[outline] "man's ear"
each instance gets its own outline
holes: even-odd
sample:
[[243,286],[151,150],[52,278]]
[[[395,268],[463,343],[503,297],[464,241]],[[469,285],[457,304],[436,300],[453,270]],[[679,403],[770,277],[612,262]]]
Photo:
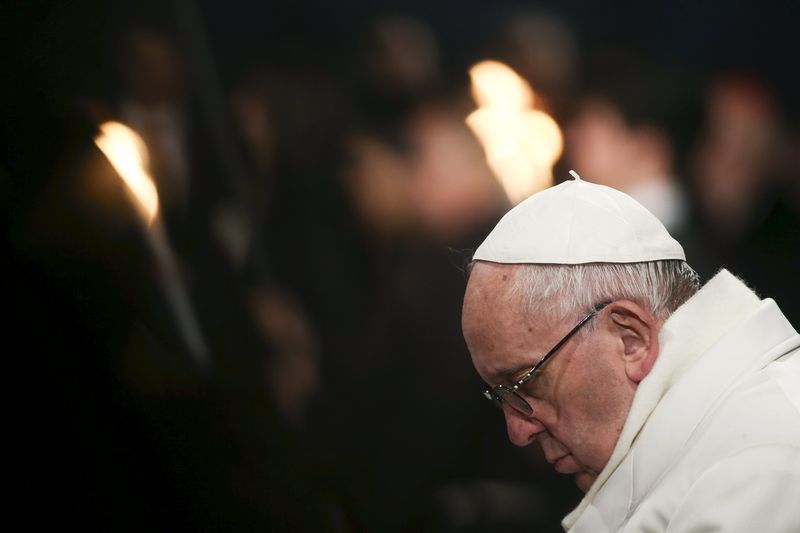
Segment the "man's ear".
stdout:
[[607,307],[608,320],[612,333],[619,338],[623,351],[622,355],[627,376],[633,383],[639,383],[649,374],[659,353],[659,343],[658,334],[662,323],[654,317],[651,312],[634,302],[627,300],[620,300],[612,303]]

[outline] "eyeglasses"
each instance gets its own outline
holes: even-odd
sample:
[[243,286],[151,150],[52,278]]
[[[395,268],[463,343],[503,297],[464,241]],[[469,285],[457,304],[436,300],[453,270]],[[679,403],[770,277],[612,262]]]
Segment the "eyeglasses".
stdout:
[[490,390],[484,390],[483,395],[501,409],[503,408],[503,404],[507,402],[511,407],[527,416],[533,414],[533,408],[518,392],[519,388],[531,379],[541,368],[544,364],[556,354],[559,349],[587,323],[611,302],[604,302],[596,306],[584,317],[559,341],[543,356],[536,362],[532,369],[511,387],[503,385],[498,385]]

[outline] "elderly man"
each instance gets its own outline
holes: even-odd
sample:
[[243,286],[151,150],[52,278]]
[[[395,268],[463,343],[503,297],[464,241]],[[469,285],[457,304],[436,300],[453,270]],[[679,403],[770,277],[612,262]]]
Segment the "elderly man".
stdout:
[[463,307],[463,330],[476,370],[490,387],[483,394],[503,410],[510,440],[520,447],[536,442],[557,472],[572,475],[586,495],[578,507],[563,520],[564,529],[577,532],[654,531],[800,531],[800,338],[772,299],[761,300],[742,282],[724,269],[700,289],[696,273],[687,265],[682,248],[653,215],[630,197],[613,189],[583,181],[577,178],[536,194],[508,212],[476,252]]

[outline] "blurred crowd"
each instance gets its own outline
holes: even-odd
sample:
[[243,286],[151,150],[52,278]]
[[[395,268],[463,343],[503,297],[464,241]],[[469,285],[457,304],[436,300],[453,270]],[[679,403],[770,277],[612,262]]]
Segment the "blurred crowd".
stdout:
[[[211,11],[189,2],[174,2],[171,9],[105,9],[76,11],[59,4],[10,17],[18,26],[9,54],[20,74],[3,89],[2,217],[10,294],[9,357],[18,425],[13,429],[15,489],[22,510],[17,526],[71,523],[104,530],[419,531],[558,531],[560,519],[580,497],[570,480],[557,477],[536,451],[514,448],[506,439],[502,417],[480,395],[481,386],[461,337],[460,310],[471,253],[511,204],[465,119],[475,109],[466,69],[488,57],[506,63],[534,88],[536,109],[552,116],[564,132],[564,152],[552,171],[557,183],[573,168],[585,179],[624,190],[656,214],[686,249],[687,260],[706,280],[724,265],[766,297],[774,297],[794,324],[800,324],[800,121],[769,81],[743,68],[697,72],[631,45],[584,46],[567,19],[527,9],[501,18],[481,54],[454,60],[425,18],[399,14],[377,16],[352,31],[348,45],[323,49],[302,38],[282,38],[280,49],[236,56],[209,36]],[[163,239],[144,228],[114,169],[91,141],[99,123],[121,121],[143,137],[158,195]],[[168,247],[174,272],[160,265],[158,246]],[[187,306],[174,305],[176,291],[186,295]]]

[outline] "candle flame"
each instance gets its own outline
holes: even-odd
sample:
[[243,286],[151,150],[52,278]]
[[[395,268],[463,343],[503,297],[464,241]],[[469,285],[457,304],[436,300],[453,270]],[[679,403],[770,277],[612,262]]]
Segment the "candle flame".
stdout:
[[515,112],[521,109],[527,109],[533,106],[534,95],[529,85],[516,74],[511,68],[504,64],[496,61],[483,61],[473,66],[470,70],[473,97],[480,107],[490,107],[494,109]]
[[154,221],[158,213],[159,203],[157,191],[153,180],[146,170],[148,157],[147,149],[141,137],[133,130],[119,122],[109,121],[99,126],[100,132],[94,139],[95,143],[106,156],[133,196],[137,209],[148,226]]
[[561,131],[556,122],[545,112],[533,108],[534,92],[528,84],[508,66],[495,61],[483,61],[470,69],[473,96],[479,108],[467,117],[466,122],[473,131],[486,152],[487,162],[503,188],[510,201],[515,204],[534,193],[553,185],[552,168],[562,153],[563,141]]

